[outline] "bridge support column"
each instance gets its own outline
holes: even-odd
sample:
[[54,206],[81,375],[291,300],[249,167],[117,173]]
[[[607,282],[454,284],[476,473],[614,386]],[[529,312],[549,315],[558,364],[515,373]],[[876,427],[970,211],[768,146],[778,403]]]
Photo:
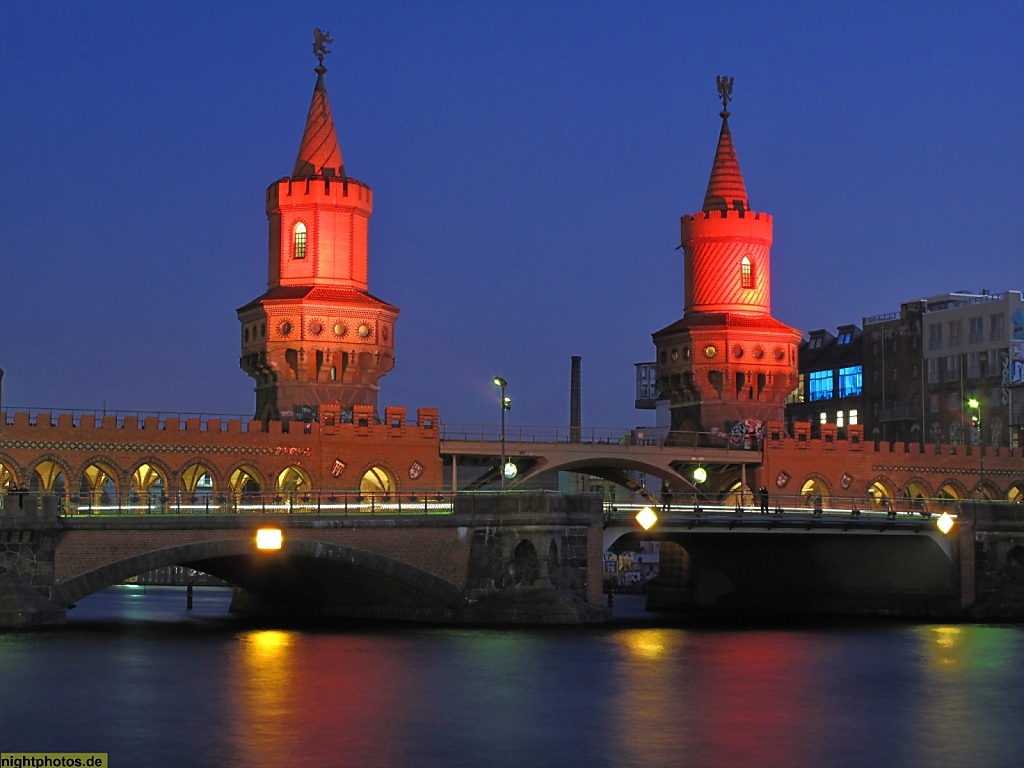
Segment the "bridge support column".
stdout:
[[591,495],[542,492],[496,494],[461,494],[455,498],[455,513],[472,521],[473,537],[466,583],[466,607],[462,616],[465,623],[498,624],[581,624],[607,621],[611,618],[602,600],[603,556],[603,512],[600,498]]
[[58,529],[57,496],[15,495],[6,496],[0,515],[0,629],[15,629],[49,625],[64,624],[65,618],[64,609],[47,598],[54,583],[54,555]]

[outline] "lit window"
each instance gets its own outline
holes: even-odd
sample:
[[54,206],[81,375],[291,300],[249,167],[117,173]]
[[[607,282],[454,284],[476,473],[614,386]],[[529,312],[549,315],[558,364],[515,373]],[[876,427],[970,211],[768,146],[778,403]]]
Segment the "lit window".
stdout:
[[827,423],[827,415],[825,412],[821,412],[819,416],[820,422],[823,425]]
[[858,365],[856,366],[844,367],[839,369],[839,397],[844,397],[860,395],[862,393],[863,383],[862,366]]
[[294,242],[293,255],[295,259],[302,259],[306,257],[307,241],[307,231],[304,223],[300,222],[294,226]]
[[844,411],[838,411],[836,417],[836,423],[837,427],[842,428],[844,427]]
[[858,422],[858,413],[857,409],[851,409],[849,412],[849,425],[856,425]]
[[844,331],[839,334],[837,341],[837,345],[845,345],[850,343],[852,338],[852,331]]
[[748,257],[744,256],[741,262],[741,284],[743,289],[749,289],[754,288],[751,262]]
[[809,400],[813,401],[825,399],[831,399],[833,396],[833,371],[829,370],[813,372],[809,373]]

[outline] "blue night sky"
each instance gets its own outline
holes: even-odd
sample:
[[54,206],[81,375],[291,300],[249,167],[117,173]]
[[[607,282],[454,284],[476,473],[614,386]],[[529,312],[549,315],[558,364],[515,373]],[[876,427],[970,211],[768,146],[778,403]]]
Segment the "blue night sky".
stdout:
[[582,355],[583,424],[602,428],[650,424],[654,413],[634,411],[634,363],[654,359],[650,334],[682,316],[683,282],[678,218],[701,207],[720,126],[715,75],[735,76],[730,122],[752,208],[775,216],[771,305],[775,317],[806,332],[900,309],[900,302],[952,290],[1021,290],[1024,234],[1024,2],[840,2],[773,3],[599,2],[58,2],[5,3],[0,14],[0,362],[5,406],[252,414],[252,381],[239,369],[240,327],[234,310],[265,291],[267,234],[263,190],[293,167],[315,81],[312,30],[319,25],[333,36],[326,80],[347,172],[374,188],[369,290],[402,310],[396,329],[396,368],[383,379],[379,405],[438,406],[444,423],[495,423],[500,413],[494,374],[508,379],[512,425],[566,425],[569,418],[570,357]]

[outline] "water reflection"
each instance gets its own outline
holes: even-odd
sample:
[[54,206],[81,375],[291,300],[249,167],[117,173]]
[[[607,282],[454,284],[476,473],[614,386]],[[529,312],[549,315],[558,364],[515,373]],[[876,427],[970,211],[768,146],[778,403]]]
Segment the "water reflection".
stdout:
[[[206,768],[349,765],[424,766],[821,765],[1018,765],[1024,717],[1024,631],[1013,627],[878,625],[775,631],[726,631],[652,627],[566,631],[348,626],[324,631],[247,629],[205,612],[206,597],[189,613],[179,593],[151,592],[156,618],[141,620],[138,599],[122,589],[83,600],[71,627],[51,633],[0,636],[0,700],[21,703],[5,710],[4,730],[25,739],[13,749],[43,745],[110,752],[112,763],[137,766],[180,764]],[[54,702],[72,702],[77,691],[89,692],[88,707],[58,705],[60,729],[53,729]]]

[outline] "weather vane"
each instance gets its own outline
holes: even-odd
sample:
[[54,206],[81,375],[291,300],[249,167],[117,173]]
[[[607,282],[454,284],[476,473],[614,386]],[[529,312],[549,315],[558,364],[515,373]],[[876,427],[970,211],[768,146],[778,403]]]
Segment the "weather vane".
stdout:
[[318,59],[319,65],[322,69],[324,56],[332,52],[325,46],[334,42],[330,35],[329,31],[325,31],[315,27],[314,34],[313,51]]
[[727,112],[727,107],[732,95],[734,78],[730,76],[717,76],[716,80],[719,96],[723,103],[723,111]]

